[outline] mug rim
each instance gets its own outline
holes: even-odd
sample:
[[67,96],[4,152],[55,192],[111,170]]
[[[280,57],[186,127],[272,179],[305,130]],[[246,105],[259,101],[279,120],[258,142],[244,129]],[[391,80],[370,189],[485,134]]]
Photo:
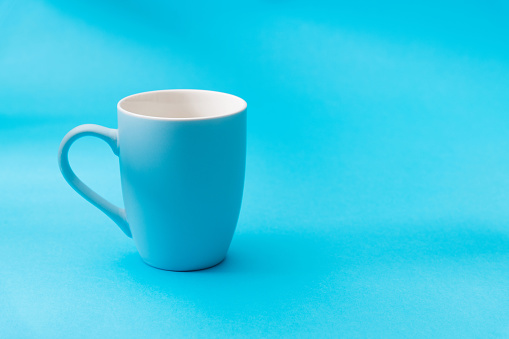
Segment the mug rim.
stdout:
[[[243,99],[235,95],[223,92],[210,90],[194,89],[164,89],[162,90],[157,90],[141,92],[130,95],[123,98],[117,103],[117,110],[127,115],[134,116],[140,118],[153,120],[170,121],[184,121],[205,120],[218,119],[227,117],[235,115],[244,112],[247,108],[247,102]],[[131,98],[139,96],[143,96],[149,94],[158,93],[162,92],[205,92],[222,95],[223,96],[229,96],[234,98],[240,101],[242,105],[240,109],[224,114],[208,116],[192,117],[164,117],[148,115],[133,112],[126,109],[121,106],[125,101]]]

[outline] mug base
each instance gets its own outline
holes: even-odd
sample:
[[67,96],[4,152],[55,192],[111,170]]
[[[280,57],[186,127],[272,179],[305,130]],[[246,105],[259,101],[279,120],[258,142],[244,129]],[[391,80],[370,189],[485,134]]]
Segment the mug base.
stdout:
[[206,265],[202,267],[191,268],[187,269],[174,269],[166,267],[162,267],[152,264],[146,260],[141,257],[142,261],[149,266],[160,270],[176,272],[189,272],[205,270],[216,266],[220,264],[224,261],[226,257],[224,257],[219,261],[211,265]]

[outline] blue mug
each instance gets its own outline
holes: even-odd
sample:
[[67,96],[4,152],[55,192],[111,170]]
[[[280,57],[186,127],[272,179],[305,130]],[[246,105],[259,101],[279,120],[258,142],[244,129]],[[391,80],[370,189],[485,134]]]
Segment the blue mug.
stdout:
[[[132,237],[142,259],[151,266],[162,269],[176,271],[186,271],[203,269],[217,265],[225,258],[236,227],[240,211],[244,185],[246,150],[246,102],[241,98],[225,93],[201,90],[162,90],[131,95],[118,102],[118,130],[95,125],[81,125],[71,130],[61,142],[58,157],[60,169],[65,179],[73,189],[112,219],[128,237]],[[73,172],[68,161],[68,152],[72,142],[84,136],[95,136],[107,142],[119,158],[122,190],[125,209],[113,205],[88,187]]]

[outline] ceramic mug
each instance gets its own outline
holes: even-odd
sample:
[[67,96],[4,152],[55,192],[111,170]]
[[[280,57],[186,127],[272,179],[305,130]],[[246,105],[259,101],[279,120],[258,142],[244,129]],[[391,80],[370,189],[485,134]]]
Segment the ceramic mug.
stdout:
[[[63,176],[73,189],[112,219],[128,237],[132,237],[143,260],[148,264],[157,268],[176,271],[198,270],[214,266],[225,258],[234,233],[240,212],[244,182],[246,151],[246,102],[241,98],[225,93],[201,90],[161,90],[128,96],[118,103],[118,130],[95,125],[81,125],[71,130],[62,140],[58,155],[58,162]],[[119,158],[122,190],[125,209],[113,205],[88,187],[73,172],[68,161],[68,152],[72,143],[83,136],[94,136],[106,141]]]

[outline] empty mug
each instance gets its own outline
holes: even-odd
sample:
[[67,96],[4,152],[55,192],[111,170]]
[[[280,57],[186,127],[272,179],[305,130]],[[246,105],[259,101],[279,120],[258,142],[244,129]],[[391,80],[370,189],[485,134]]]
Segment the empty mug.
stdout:
[[[243,193],[246,152],[246,102],[241,98],[225,93],[201,90],[162,90],[131,95],[121,100],[117,105],[118,117],[118,130],[95,125],[81,125],[71,130],[61,142],[57,160],[62,174],[72,188],[113,220],[127,236],[132,237],[140,255],[146,263],[157,268],[176,271],[187,271],[208,268],[220,263],[225,257],[231,242],[239,216]],[[113,205],[88,187],[73,172],[68,161],[68,152],[72,142],[84,136],[94,136],[106,141],[119,158],[122,192],[125,209]]]

